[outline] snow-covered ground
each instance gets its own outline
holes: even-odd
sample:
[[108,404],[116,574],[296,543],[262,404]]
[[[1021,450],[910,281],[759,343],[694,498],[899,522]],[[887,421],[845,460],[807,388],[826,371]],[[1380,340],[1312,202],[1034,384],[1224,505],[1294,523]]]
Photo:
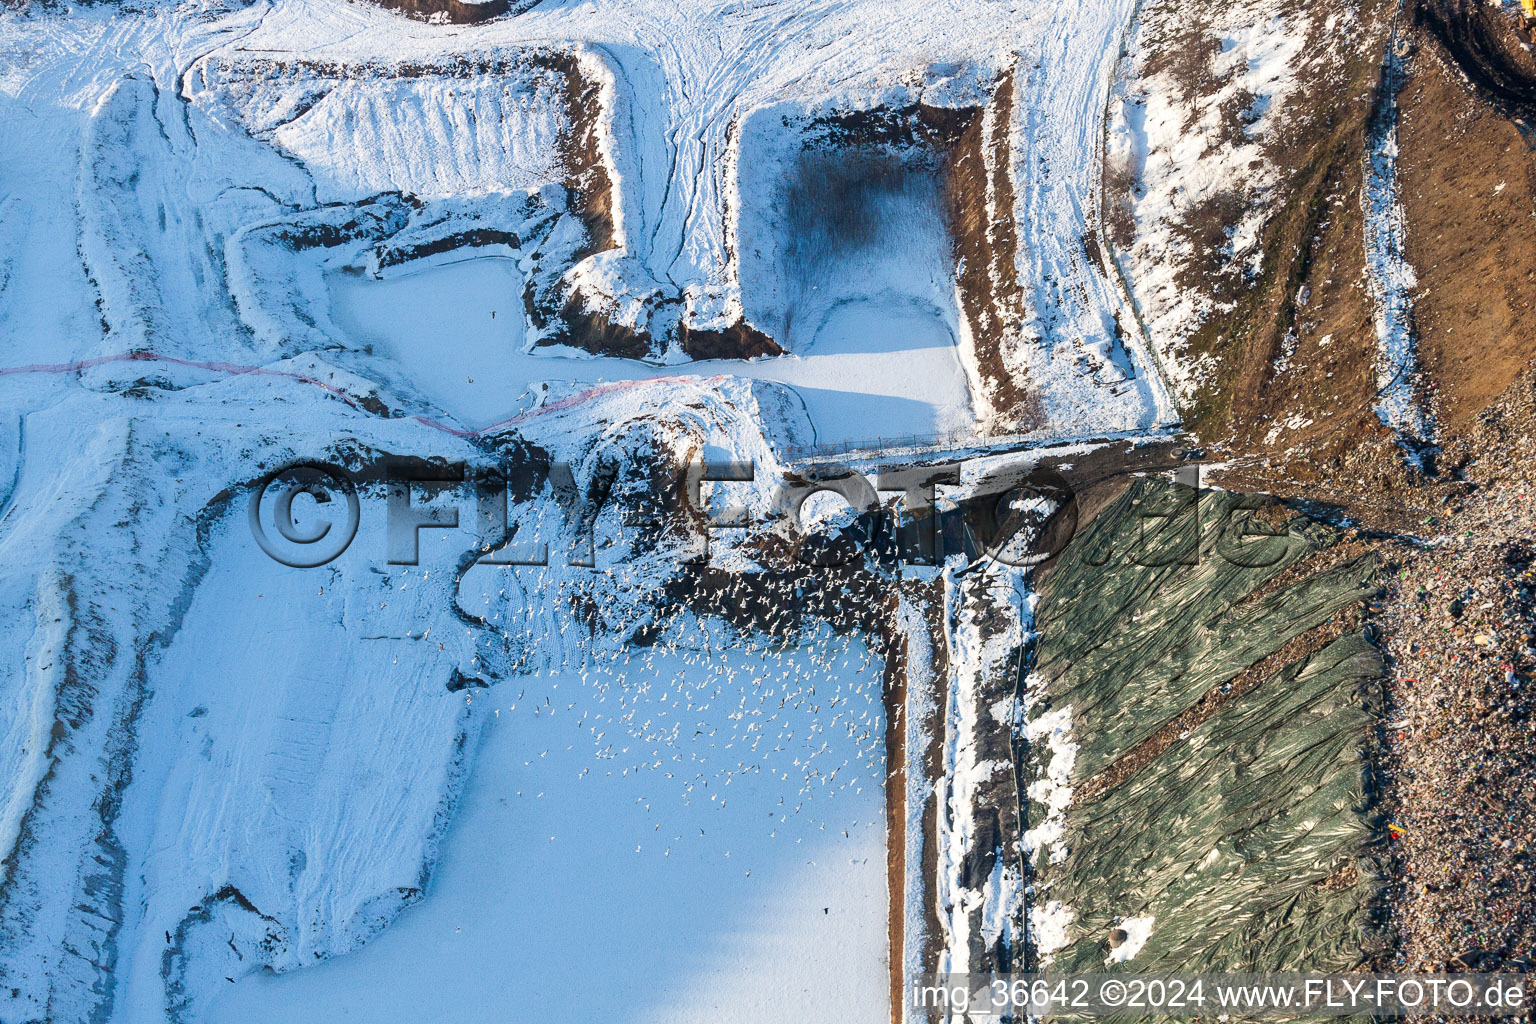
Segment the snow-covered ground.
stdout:
[[[589,1018],[644,1022],[888,1022],[885,857],[880,732],[879,669],[864,652],[824,643],[815,657],[843,650],[824,670],[804,651],[725,650],[717,659],[636,653],[628,662],[557,671],[477,692],[482,714],[493,713],[427,897],[359,953],[285,976],[252,976],[227,988],[206,1018],[223,1024],[299,1019],[494,1022]],[[813,759],[842,771],[808,778],[798,765]],[[817,713],[838,697],[840,712]]]
[[849,301],[830,310],[809,344],[788,355],[747,360],[705,360],[672,367],[524,345],[525,324],[520,307],[523,281],[515,262],[499,256],[483,256],[418,270],[409,265],[378,280],[349,274],[330,275],[331,315],[348,338],[376,347],[399,365],[405,377],[427,400],[470,428],[478,430],[527,410],[537,402],[534,385],[542,382],[575,385],[676,376],[681,371],[700,376],[729,375],[790,385],[815,432],[801,442],[839,443],[879,437],[963,432],[970,428],[967,385],[955,351],[953,334],[941,319],[912,299]]
[[[1023,721],[1014,694],[1037,598],[1029,591],[1029,570],[996,563],[967,578],[956,575],[962,564],[950,564],[944,580],[950,669],[944,711],[943,775],[938,820],[938,911],[944,942],[938,968],[959,973],[986,970],[1002,950],[1013,956],[1022,945],[1025,889],[1017,830],[997,828],[996,792],[1017,793],[1011,740]],[[984,877],[965,879],[967,862],[987,863],[993,866]],[[988,807],[991,827],[977,816],[977,807]]]
[[1172,402],[1113,280],[1090,258],[1087,241],[1098,228],[1095,209],[1100,183],[1104,111],[1118,51],[1136,6],[1132,0],[1105,0],[1091,5],[1054,5],[1050,22],[1022,50],[1013,120],[1009,127],[1016,191],[1017,270],[1026,295],[1026,344],[1003,352],[1005,365],[1024,378],[1035,382],[1050,421],[1078,423],[1102,418],[1145,426],[1171,416]]
[[[266,343],[308,345],[316,310],[269,308],[288,302],[267,282],[234,281],[236,309],[220,287],[224,261],[243,274],[244,262],[228,249],[242,227],[395,189],[426,201],[484,201],[561,180],[550,147],[570,127],[549,72],[517,65],[518,56],[573,48],[583,73],[602,83],[599,148],[614,190],[615,249],[584,258],[568,281],[617,321],[648,325],[660,300],[679,301],[695,328],[720,328],[745,315],[779,337],[788,293],[805,287],[804,269],[777,257],[760,230],[781,200],[769,172],[794,148],[759,144],[775,122],[925,102],[939,106],[982,102],[992,81],[1019,65],[1028,71],[1009,126],[1028,322],[1003,350],[1004,362],[1031,381],[1051,417],[1043,436],[1080,436],[1168,423],[1175,415],[1137,338],[1116,332],[1121,300],[1105,275],[1079,254],[1096,185],[1095,157],[1114,48],[1130,5],[1009,3],[800,5],[793,12],[734,4],[543,4],[515,18],[443,30],[355,3],[285,0],[211,18],[165,12],[130,20],[95,11],[8,25],[11,48],[25,54],[4,77],[8,147],[5,223],[31,228],[8,276],[23,305],[63,286],[61,298],[25,325],[39,361],[75,353],[94,332],[90,298],[98,289],[109,335],[95,352],[141,347],[227,359],[252,331]],[[783,339],[797,353],[882,350],[898,365],[851,374],[829,366],[835,385],[864,381],[852,394],[920,402],[869,401],[869,433],[966,428],[979,396],[959,396],[953,280],[935,182],[926,201],[900,199],[904,218],[861,259],[824,268],[823,297]],[[83,276],[74,242],[77,204],[85,228]],[[814,390],[819,370],[782,372]]]
[[[583,485],[604,465],[633,472],[697,453],[755,463],[758,479],[718,490],[762,513],[783,477],[782,444],[968,429],[984,405],[965,351],[942,181],[932,167],[903,174],[865,239],[808,273],[787,244],[772,170],[805,146],[804,119],[902,107],[979,105],[1000,75],[1030,67],[1008,130],[1023,291],[1040,332],[1009,336],[1047,414],[1039,437],[1079,437],[1165,426],[1177,417],[1135,334],[1116,335],[1119,295],[1078,252],[1094,187],[1093,157],[1125,2],[821,2],[787,5],[553,2],[477,27],[433,26],[344,0],[281,0],[241,7],[70,8],[0,16],[0,598],[0,1020],[159,1021],[442,1017],[473,1019],[860,1020],[888,1017],[888,938],[882,663],[858,640],[769,623],[729,636],[717,620],[672,622],[687,635],[637,644],[676,568],[678,538],[622,536],[604,551],[608,571],[465,568],[468,534],[426,530],[421,567],[389,564],[376,501],[348,553],[322,569],[290,570],[259,553],[245,518],[252,480],[294,459],[374,467],[385,453],[473,463],[524,445],[571,463]],[[596,358],[537,343],[523,312],[529,280],[630,327],[680,316],[701,331],[759,317],[790,354],[753,361]],[[598,86],[593,125],[612,200],[612,248],[593,253],[557,149],[573,130],[562,73],[523,56],[564,53]],[[989,942],[1007,930],[1019,884],[1001,860],[979,925]],[[965,777],[946,790],[951,855],[966,842]],[[560,517],[548,491],[512,512],[520,527]],[[754,573],[753,552],[725,550],[732,573]],[[964,941],[968,902],[938,941]],[[1008,645],[973,634],[977,657]],[[950,768],[978,768],[957,746]]]

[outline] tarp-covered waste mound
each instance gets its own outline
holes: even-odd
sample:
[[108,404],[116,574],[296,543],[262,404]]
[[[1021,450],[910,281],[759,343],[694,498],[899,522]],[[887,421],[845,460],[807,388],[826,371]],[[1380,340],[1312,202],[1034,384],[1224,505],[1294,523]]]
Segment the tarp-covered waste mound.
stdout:
[[1364,544],[1264,497],[1207,491],[1143,477],[1102,510],[1042,578],[1032,669],[1023,683],[1030,724],[1020,777],[1027,792],[1024,853],[1031,882],[1029,966],[1061,971],[1181,971],[1345,970],[1360,965],[1379,944],[1374,915],[1383,869],[1371,766],[1383,665],[1359,616],[1381,559]]

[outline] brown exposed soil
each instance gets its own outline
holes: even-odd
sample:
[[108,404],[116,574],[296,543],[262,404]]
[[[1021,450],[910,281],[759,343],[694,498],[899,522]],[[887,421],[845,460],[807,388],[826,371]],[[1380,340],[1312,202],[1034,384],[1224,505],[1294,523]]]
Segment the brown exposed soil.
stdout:
[[950,153],[947,180],[949,216],[956,249],[960,303],[987,396],[999,414],[1001,430],[1025,431],[1043,420],[1038,396],[1006,370],[1001,354],[1011,340],[1011,328],[1023,319],[1022,298],[1014,265],[1018,244],[1013,218],[1014,200],[1007,126],[1011,117],[1014,98],[1012,73],[1001,78],[987,107],[971,115]]
[[[1536,83],[1536,66],[1516,17],[1485,5],[1424,0],[1398,25],[1405,77],[1398,101],[1398,190],[1406,221],[1406,256],[1418,279],[1413,316],[1424,397],[1435,418],[1441,477],[1427,481],[1405,465],[1395,440],[1371,412],[1374,349],[1368,297],[1360,286],[1358,186],[1350,170],[1353,154],[1342,163],[1332,213],[1313,230],[1315,255],[1307,271],[1276,290],[1279,300],[1296,287],[1309,286],[1308,312],[1288,314],[1299,338],[1292,360],[1299,368],[1266,381],[1257,352],[1225,398],[1216,394],[1196,420],[1206,437],[1219,436],[1219,423],[1233,430],[1226,453],[1237,455],[1226,484],[1333,503],[1374,526],[1409,531],[1465,494],[1453,481],[1471,461],[1490,454],[1474,436],[1479,418],[1520,379],[1536,355],[1536,235],[1530,228],[1536,205],[1536,155],[1522,130],[1524,83]],[[1276,419],[1299,412],[1312,424],[1267,437]],[[1218,412],[1222,407],[1260,411],[1253,417]],[[1313,204],[1327,203],[1329,193],[1313,190]],[[1284,322],[1283,307],[1267,307]],[[1246,343],[1263,333],[1249,330]]]
[[521,248],[522,242],[518,235],[510,231],[493,228],[475,228],[447,234],[428,243],[410,246],[396,246],[385,242],[375,249],[380,267],[389,267],[426,257],[467,247],[481,247],[495,245],[504,245],[513,249]]
[[541,345],[565,344],[597,354],[622,358],[643,359],[652,354],[652,344],[648,335],[638,332],[626,325],[613,322],[605,311],[587,309],[579,296],[569,296],[556,317],[555,330],[541,339]]
[[693,359],[751,358],[781,355],[784,351],[779,344],[762,332],[740,321],[722,331],[705,330],[692,328],[684,321],[679,327],[682,350]]
[[1529,132],[1532,118],[1536,110],[1536,57],[1532,53],[1530,32],[1516,21],[1516,13],[1476,0],[1418,0],[1413,6],[1412,22],[1437,42],[1437,54],[1454,65],[1464,83],[1503,117],[1521,122]]
[[[1444,430],[1460,431],[1519,375],[1536,352],[1536,236],[1531,215],[1536,207],[1536,156],[1516,126],[1498,109],[1481,100],[1484,88],[1468,88],[1466,74],[1473,55],[1493,47],[1491,43],[1476,51],[1460,49],[1462,36],[1477,25],[1476,38],[1485,39],[1495,31],[1490,22],[1499,19],[1505,44],[1514,36],[1514,19],[1491,14],[1483,3],[1453,21],[1462,31],[1451,35],[1451,25],[1437,20],[1451,4],[1424,4],[1419,9],[1418,48],[1408,64],[1408,81],[1400,96],[1399,189],[1407,221],[1407,256],[1419,279],[1414,308],[1421,364],[1434,387],[1436,410]],[[1527,83],[1536,95],[1536,69]],[[1449,49],[1441,37],[1449,34],[1456,49]]]
[[902,638],[896,639],[887,652],[884,686],[886,724],[885,735],[885,755],[888,768],[885,786],[885,796],[888,914],[888,969],[892,1024],[901,1024],[903,982],[900,951],[904,948],[906,865],[905,823],[907,781],[905,744],[908,689],[907,683],[909,644]]
[[[1186,284],[1202,285],[1236,303],[1231,312],[1213,316],[1191,340],[1192,350],[1216,354],[1222,367],[1217,384],[1192,412],[1190,423],[1205,437],[1232,436],[1245,451],[1268,449],[1284,456],[1292,446],[1307,449],[1303,464],[1326,464],[1341,454],[1329,447],[1368,430],[1374,419],[1376,343],[1369,296],[1359,284],[1363,270],[1363,213],[1360,205],[1368,124],[1379,79],[1379,65],[1363,60],[1340,70],[1343,81],[1313,82],[1295,105],[1300,111],[1269,154],[1283,179],[1272,202],[1275,212],[1263,229],[1260,271],[1250,282],[1212,266],[1186,268]],[[1238,197],[1220,195],[1198,213],[1186,230],[1199,246],[1207,246],[1236,219]],[[1314,422],[1269,440],[1271,429],[1300,409]],[[1324,90],[1353,98],[1343,103],[1322,100]]]
[[[570,256],[571,264],[616,247],[614,205],[617,201],[612,180],[601,152],[601,126],[602,110],[599,84],[585,76],[574,54],[553,52],[540,55],[540,63],[563,76],[567,126],[558,139],[568,206],[584,227],[587,241]],[[567,291],[557,305],[553,295],[533,310],[535,321],[547,329],[539,343],[567,345],[597,354],[638,359],[653,355],[654,339],[626,325],[613,322],[603,305]]]

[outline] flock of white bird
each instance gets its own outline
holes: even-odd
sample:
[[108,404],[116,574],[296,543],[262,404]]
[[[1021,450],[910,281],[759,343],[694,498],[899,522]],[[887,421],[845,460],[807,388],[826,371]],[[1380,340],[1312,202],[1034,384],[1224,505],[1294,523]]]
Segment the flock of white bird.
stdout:
[[[648,641],[639,645],[577,621],[567,602],[550,599],[549,593],[571,578],[562,570],[475,569],[497,575],[481,577],[478,616],[514,650],[524,652],[518,673],[489,689],[466,692],[467,702],[488,702],[496,716],[565,717],[573,728],[567,751],[591,751],[577,778],[595,784],[608,777],[654,776],[658,787],[637,799],[647,810],[669,794],[686,805],[701,801],[724,811],[734,782],[765,776],[780,787],[780,813],[765,824],[767,838],[803,840],[808,833],[884,827],[883,817],[859,819],[833,820],[836,803],[818,797],[885,784],[884,660],[863,636],[837,633],[823,623],[790,632],[790,615],[760,631],[749,631],[678,608],[657,618],[655,575],[643,567],[617,568],[601,582],[604,593],[646,597],[632,606],[648,617]],[[551,750],[529,750],[522,764],[530,769]],[[517,796],[544,796],[520,790]]]

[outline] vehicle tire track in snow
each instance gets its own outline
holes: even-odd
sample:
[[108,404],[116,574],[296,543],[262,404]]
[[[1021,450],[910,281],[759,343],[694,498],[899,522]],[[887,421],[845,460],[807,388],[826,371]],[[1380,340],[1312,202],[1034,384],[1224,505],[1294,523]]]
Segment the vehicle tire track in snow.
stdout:
[[[1021,238],[1015,265],[1028,297],[1025,361],[1049,404],[1083,390],[1069,386],[1051,387],[1052,377],[1068,385],[1074,378],[1091,377],[1099,385],[1089,390],[1096,405],[1119,406],[1145,428],[1167,423],[1176,418],[1167,390],[1142,341],[1120,327],[1122,315],[1132,316],[1114,283],[1089,261],[1085,242],[1094,233],[1085,211],[1093,206],[1102,154],[1103,122],[1109,88],[1125,28],[1136,12],[1135,0],[1107,0],[1101,3],[1058,8],[1040,34],[1037,51],[1020,55],[1013,135],[1013,165],[1017,197],[1014,211]],[[1068,417],[1087,410],[1057,408],[1054,417]]]

